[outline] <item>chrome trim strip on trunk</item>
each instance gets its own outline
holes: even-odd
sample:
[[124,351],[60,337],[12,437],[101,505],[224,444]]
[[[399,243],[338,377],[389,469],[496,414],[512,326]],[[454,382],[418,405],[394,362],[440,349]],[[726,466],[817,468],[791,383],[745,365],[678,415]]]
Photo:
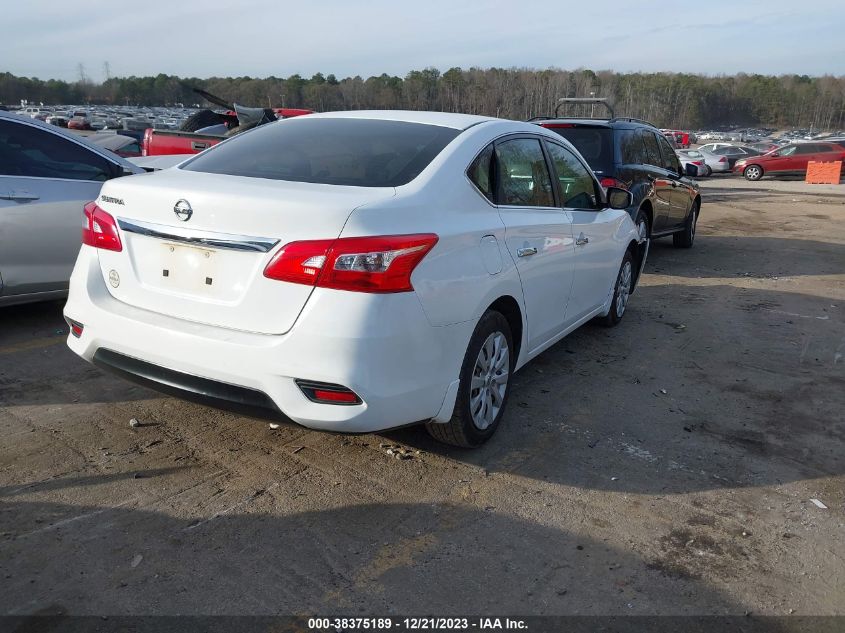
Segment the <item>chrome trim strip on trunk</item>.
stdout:
[[269,252],[279,241],[278,239],[220,233],[195,229],[149,223],[136,220],[128,220],[121,218],[117,218],[118,225],[124,231],[155,238],[213,248],[264,253]]

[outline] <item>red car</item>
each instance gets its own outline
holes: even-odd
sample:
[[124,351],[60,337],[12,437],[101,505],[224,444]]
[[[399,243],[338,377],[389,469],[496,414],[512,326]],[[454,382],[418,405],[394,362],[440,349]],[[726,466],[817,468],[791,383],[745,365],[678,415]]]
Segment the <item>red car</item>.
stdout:
[[89,119],[87,113],[83,112],[74,112],[67,125],[68,129],[86,130],[90,130],[91,128]]
[[756,181],[766,175],[806,175],[808,163],[812,161],[818,162],[845,161],[845,145],[831,142],[803,142],[787,145],[763,155],[750,157],[739,160],[734,164],[734,172],[743,174],[747,180]]
[[671,141],[674,141],[678,149],[688,149],[690,146],[690,137],[689,133],[677,130],[662,130],[664,136]]

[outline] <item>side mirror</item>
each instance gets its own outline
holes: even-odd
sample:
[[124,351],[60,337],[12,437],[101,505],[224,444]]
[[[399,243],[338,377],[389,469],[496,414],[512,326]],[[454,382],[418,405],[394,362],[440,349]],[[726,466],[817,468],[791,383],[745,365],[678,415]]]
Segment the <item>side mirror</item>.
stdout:
[[616,187],[608,187],[607,192],[607,202],[609,207],[613,209],[622,210],[629,208],[633,205],[633,195],[628,190]]
[[772,152],[771,155],[773,157],[778,157],[780,156],[780,152],[778,151],[774,151],[776,152]]

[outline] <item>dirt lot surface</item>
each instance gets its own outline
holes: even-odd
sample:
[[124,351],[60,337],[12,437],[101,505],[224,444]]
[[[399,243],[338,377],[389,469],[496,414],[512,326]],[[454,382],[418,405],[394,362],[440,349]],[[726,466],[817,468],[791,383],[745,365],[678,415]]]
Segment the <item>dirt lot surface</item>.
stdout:
[[[319,613],[678,614],[845,614],[845,197],[769,191],[714,178],[706,184],[697,245],[687,252],[662,239],[653,244],[644,279],[621,326],[611,331],[589,324],[528,365],[515,379],[508,413],[494,441],[474,452],[439,446],[419,428],[378,436],[327,435],[295,427],[268,428],[268,424],[168,398],[121,381],[82,362],[67,349],[60,304],[22,306],[0,310],[0,613],[170,614]],[[410,451],[403,461],[387,453],[394,443]]]

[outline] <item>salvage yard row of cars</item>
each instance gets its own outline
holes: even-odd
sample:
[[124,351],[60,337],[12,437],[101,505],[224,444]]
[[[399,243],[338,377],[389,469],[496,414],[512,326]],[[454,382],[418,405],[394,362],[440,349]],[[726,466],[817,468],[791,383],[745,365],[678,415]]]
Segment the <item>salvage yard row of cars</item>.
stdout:
[[702,198],[666,137],[648,123],[630,119],[545,119],[529,123],[458,114],[384,111],[312,114],[267,124],[233,136],[169,169],[149,172],[84,138],[33,119],[0,112],[0,305],[60,297],[70,290],[64,313],[70,327],[68,346],[85,360],[161,391],[267,417],[280,416],[311,428],[345,432],[368,432],[422,422],[435,438],[454,445],[475,447],[494,435],[506,407],[514,372],[579,326],[595,318],[611,327],[623,318],[654,238],[671,235],[676,247],[692,247]]

